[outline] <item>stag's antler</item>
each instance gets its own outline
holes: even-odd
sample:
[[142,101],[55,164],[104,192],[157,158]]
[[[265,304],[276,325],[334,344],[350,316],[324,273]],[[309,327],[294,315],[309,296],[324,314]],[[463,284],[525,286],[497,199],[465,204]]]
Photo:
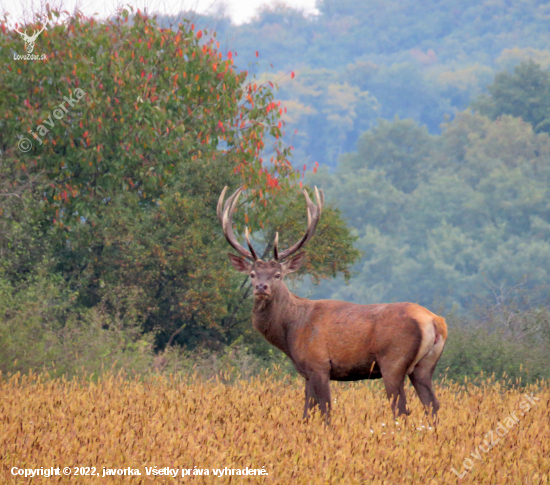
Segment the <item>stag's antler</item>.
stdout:
[[274,245],[274,257],[275,261],[283,261],[296,252],[307,243],[307,242],[314,234],[321,215],[324,202],[324,196],[323,192],[315,187],[315,193],[317,206],[314,205],[305,189],[301,189],[306,199],[307,207],[308,223],[306,232],[300,241],[286,250],[279,253],[278,248],[278,232],[276,235]]
[[[259,260],[257,255],[251,244],[248,226],[245,230],[245,236],[250,251],[248,251],[237,241],[232,228],[232,216],[236,209],[238,199],[242,191],[242,187],[237,190],[224,204],[223,201],[228,187],[226,186],[223,190],[220,196],[217,207],[217,217],[222,226],[225,237],[231,246],[240,254],[244,257],[253,261]],[[313,204],[307,192],[303,189],[302,191],[306,199],[307,207],[308,223],[306,232],[300,241],[286,250],[279,253],[278,248],[278,232],[276,235],[274,245],[274,261],[283,261],[296,252],[305,245],[314,234],[321,215],[324,199],[323,192],[319,190],[315,186],[315,193],[317,206]]]
[[245,231],[245,235],[250,252],[248,251],[237,241],[232,228],[232,216],[236,209],[237,203],[238,200],[242,191],[242,186],[223,204],[224,197],[228,187],[226,186],[223,190],[220,196],[217,207],[217,215],[218,219],[222,225],[223,231],[226,238],[230,245],[240,254],[244,257],[253,261],[259,260],[250,242],[248,226]]

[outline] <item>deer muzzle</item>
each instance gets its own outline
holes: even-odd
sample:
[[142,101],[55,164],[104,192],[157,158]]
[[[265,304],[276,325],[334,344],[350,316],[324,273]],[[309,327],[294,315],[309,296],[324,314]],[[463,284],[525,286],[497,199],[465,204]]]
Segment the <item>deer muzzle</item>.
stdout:
[[254,287],[254,297],[261,299],[266,299],[270,297],[271,295],[271,291],[268,285],[264,283],[257,283]]

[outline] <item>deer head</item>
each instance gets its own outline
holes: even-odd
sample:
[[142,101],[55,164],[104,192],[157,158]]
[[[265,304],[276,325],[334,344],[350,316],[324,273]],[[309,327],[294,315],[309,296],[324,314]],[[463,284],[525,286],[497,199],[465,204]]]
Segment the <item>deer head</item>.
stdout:
[[301,190],[306,198],[308,221],[307,230],[301,240],[286,250],[279,252],[278,245],[278,233],[276,233],[272,260],[266,262],[259,259],[251,243],[248,226],[245,230],[245,236],[249,250],[245,249],[236,239],[232,227],[232,217],[237,207],[237,203],[242,191],[241,187],[223,204],[227,187],[225,187],[220,196],[217,208],[217,216],[222,226],[224,234],[228,242],[241,256],[227,253],[234,268],[238,271],[249,275],[252,281],[254,297],[258,300],[271,300],[281,287],[285,286],[283,280],[286,274],[296,271],[300,268],[305,258],[305,252],[297,253],[313,236],[320,218],[324,201],[323,193],[315,187],[315,193],[317,206],[313,204],[306,190]]

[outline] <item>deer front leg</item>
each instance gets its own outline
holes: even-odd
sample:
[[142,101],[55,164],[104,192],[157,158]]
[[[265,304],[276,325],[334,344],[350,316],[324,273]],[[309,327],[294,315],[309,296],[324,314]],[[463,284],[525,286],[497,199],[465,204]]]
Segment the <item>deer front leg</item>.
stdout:
[[304,419],[308,417],[308,412],[313,406],[318,405],[322,416],[325,417],[328,423],[330,418],[331,402],[330,381],[328,375],[326,376],[318,374],[312,374],[306,378],[306,388],[305,393],[306,400],[304,410]]
[[310,382],[307,378],[306,380],[305,391],[305,402],[303,418],[304,420],[307,419],[309,410],[314,404],[314,399],[312,395],[311,387]]
[[410,411],[407,410],[406,403],[406,397],[404,387],[407,367],[411,363],[399,359],[397,355],[391,356],[385,358],[379,359],[379,364],[387,396],[390,401],[392,410],[395,417],[403,415],[409,415]]

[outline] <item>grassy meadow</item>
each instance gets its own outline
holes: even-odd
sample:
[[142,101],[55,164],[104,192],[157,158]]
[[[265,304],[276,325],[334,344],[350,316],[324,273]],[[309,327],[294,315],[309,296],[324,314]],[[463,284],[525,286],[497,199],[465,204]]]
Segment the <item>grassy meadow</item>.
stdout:
[[[550,386],[544,380],[518,390],[510,381],[489,379],[459,384],[443,380],[437,386],[436,393],[441,402],[440,421],[436,427],[427,420],[411,385],[407,386],[407,396],[412,415],[406,419],[394,420],[380,382],[332,383],[333,412],[331,426],[325,426],[316,414],[307,423],[301,420],[303,408],[303,381],[267,372],[261,376],[226,384],[223,374],[216,379],[151,376],[143,379],[105,373],[101,378],[52,379],[46,374],[3,376],[0,385],[0,448],[2,456],[0,473],[2,483],[164,483],[189,482],[199,483],[356,484],[443,484],[458,483],[527,485],[550,482]],[[60,474],[47,478],[12,475],[12,466],[21,469],[59,468]],[[230,475],[229,469],[240,471],[247,468],[267,472],[262,476]],[[178,469],[175,477],[151,474],[155,470]],[[104,468],[123,474],[136,469],[141,475],[104,475]],[[75,477],[75,467],[93,475]],[[70,467],[70,475],[63,475],[63,467]],[[214,470],[222,470],[222,476],[214,475]],[[200,469],[204,475],[193,475]]]

